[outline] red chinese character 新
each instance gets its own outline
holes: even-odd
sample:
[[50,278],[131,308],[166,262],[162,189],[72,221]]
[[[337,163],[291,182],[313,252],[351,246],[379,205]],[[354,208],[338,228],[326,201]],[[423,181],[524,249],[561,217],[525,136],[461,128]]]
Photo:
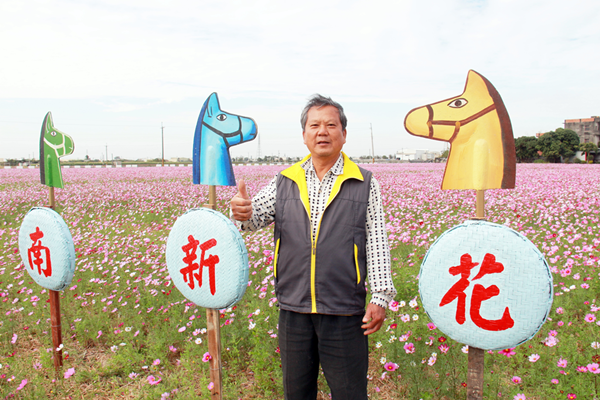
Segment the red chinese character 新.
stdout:
[[[31,246],[27,251],[28,255],[28,262],[31,269],[34,270],[34,265],[37,266],[39,276],[40,275],[44,274],[46,278],[52,275],[52,270],[50,253],[50,249],[46,246],[42,246],[41,239],[44,235],[40,228],[36,226],[36,231],[30,234],[30,237],[33,242]],[[45,264],[45,268],[43,270],[41,266]]]
[[[214,247],[217,243],[216,239],[210,239],[201,244],[192,235],[188,235],[188,243],[181,247],[186,255],[183,259],[187,266],[180,270],[184,278],[184,280],[193,291],[195,287],[194,277],[198,280],[199,287],[202,287],[202,277],[203,267],[207,267],[209,274],[209,282],[211,294],[214,295],[216,290],[215,266],[219,261],[219,257],[215,255],[209,255],[207,259],[205,256],[206,250]],[[196,257],[197,259],[196,251],[199,246],[201,250],[200,263],[195,263]],[[196,269],[199,272],[195,273]]]
[[[514,327],[514,321],[511,317],[508,307],[505,308],[502,318],[495,320],[489,320],[481,317],[480,310],[482,302],[498,295],[500,291],[496,285],[492,285],[486,288],[479,284],[475,284],[473,288],[471,301],[470,314],[471,318],[476,325],[484,330],[493,331],[499,331],[508,329]],[[462,325],[465,321],[465,311],[466,295],[464,292],[470,284],[469,277],[472,269],[480,263],[473,263],[470,255],[466,253],[461,256],[460,266],[454,266],[449,268],[449,273],[455,276],[460,274],[461,278],[448,291],[442,299],[439,306],[441,307],[450,303],[455,299],[458,299],[456,314],[456,321]],[[504,268],[502,264],[497,262],[494,255],[488,253],[484,256],[479,273],[471,280],[476,280],[488,274],[503,272]]]

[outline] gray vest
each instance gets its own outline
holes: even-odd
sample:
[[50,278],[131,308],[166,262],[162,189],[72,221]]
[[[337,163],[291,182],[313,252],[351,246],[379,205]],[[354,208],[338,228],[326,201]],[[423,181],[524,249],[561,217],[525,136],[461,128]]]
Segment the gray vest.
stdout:
[[[337,178],[343,184],[334,186],[334,197],[327,206],[322,216],[316,239],[316,243],[312,243],[311,225],[307,211],[309,208],[304,170],[285,176],[286,170],[279,174],[277,181],[277,194],[274,238],[276,251],[274,267],[276,292],[281,309],[304,313],[314,313],[338,315],[360,315],[364,313],[366,293],[365,281],[367,273],[366,264],[366,215],[372,174],[346,159],[344,173]],[[290,168],[299,168],[298,164]]]

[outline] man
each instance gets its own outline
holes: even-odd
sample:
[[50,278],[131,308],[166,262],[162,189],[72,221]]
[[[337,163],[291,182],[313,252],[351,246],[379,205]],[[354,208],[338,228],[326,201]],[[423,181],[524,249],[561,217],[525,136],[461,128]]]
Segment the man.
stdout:
[[[369,172],[357,166],[341,150],[346,141],[347,120],[342,107],[331,99],[317,94],[310,99],[301,116],[304,142],[311,154],[305,159],[280,173],[250,201],[244,182],[240,179],[238,192],[231,200],[232,215],[242,230],[257,230],[275,221],[275,244],[274,271],[276,292],[280,308],[279,340],[282,362],[284,393],[287,400],[315,400],[317,393],[317,380],[320,362],[334,400],[367,399],[368,335],[380,329],[385,318],[385,308],[396,294],[391,277],[389,249],[378,183]],[[364,282],[367,272],[372,296],[365,313],[366,288]]]

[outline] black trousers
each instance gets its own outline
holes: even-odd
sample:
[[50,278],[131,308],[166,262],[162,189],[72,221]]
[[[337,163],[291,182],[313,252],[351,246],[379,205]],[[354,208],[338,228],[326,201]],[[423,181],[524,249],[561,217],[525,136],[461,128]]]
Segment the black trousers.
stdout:
[[279,318],[279,343],[282,362],[284,394],[286,400],[315,400],[317,395],[317,381],[320,363],[331,392],[333,400],[367,400],[368,339],[361,327],[363,316],[341,316],[317,314],[305,314],[281,310]]

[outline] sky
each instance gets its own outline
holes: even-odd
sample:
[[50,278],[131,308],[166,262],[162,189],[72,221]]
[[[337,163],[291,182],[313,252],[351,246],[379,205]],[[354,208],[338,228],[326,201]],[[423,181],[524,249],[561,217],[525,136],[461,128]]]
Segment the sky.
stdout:
[[166,158],[191,157],[194,132],[201,107],[211,92],[217,92],[223,110],[255,119],[259,138],[230,148],[232,157],[303,156],[308,152],[301,138],[300,112],[313,93],[326,94],[343,105],[348,119],[346,153],[352,156],[370,155],[373,146],[376,155],[389,155],[405,149],[444,150],[447,143],[410,136],[403,127],[404,117],[411,109],[461,94],[470,68],[482,74],[496,87],[508,109],[515,137],[529,136],[563,127],[564,120],[600,115],[600,3],[596,0],[470,0],[318,1],[284,2],[280,1],[124,0],[53,0],[0,1],[0,158],[39,158],[39,134],[45,114],[51,110],[56,128],[72,136],[76,151],[64,159],[145,158],[160,158],[163,131]]

